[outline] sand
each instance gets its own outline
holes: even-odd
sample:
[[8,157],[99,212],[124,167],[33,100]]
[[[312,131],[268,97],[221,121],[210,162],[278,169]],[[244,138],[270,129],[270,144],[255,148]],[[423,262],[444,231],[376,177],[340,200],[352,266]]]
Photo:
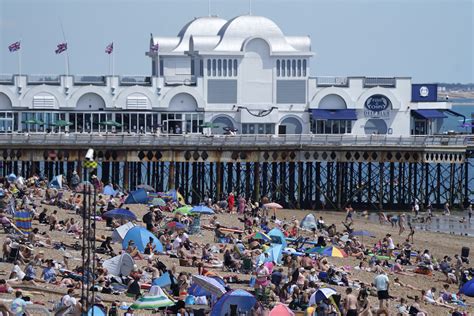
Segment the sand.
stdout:
[[[414,248],[420,250],[429,249],[433,255],[440,259],[445,255],[453,256],[461,251],[462,246],[472,246],[474,238],[470,237],[422,231],[416,231]],[[357,215],[354,220],[356,230],[365,229],[375,234],[376,238],[365,238],[365,242],[375,243],[387,233],[391,233],[395,243],[402,243],[408,235],[406,231],[402,236],[398,236],[398,228],[393,228],[389,225],[381,226],[378,222],[377,224]],[[413,277],[399,276],[401,281],[420,288],[427,289],[434,286],[441,290],[443,283],[438,281],[445,278],[441,273],[435,272],[433,277],[418,275]],[[42,285],[40,291],[44,289],[44,296],[38,295],[31,295],[33,301],[42,302],[49,308],[53,306],[53,301],[58,301],[67,289],[51,285]],[[316,211],[315,216],[323,216],[327,224],[335,223],[339,231],[343,229],[341,222],[344,218],[345,214],[338,212]],[[277,210],[277,218],[290,220],[294,218],[301,220],[309,211],[300,210]],[[243,224],[237,220],[237,215],[219,214],[218,219],[223,226],[243,228]],[[170,268],[175,264],[177,273],[183,271],[197,274],[197,268],[187,267],[180,267],[178,259],[172,259],[166,256],[159,256]],[[55,232],[50,233],[54,241],[62,241],[67,244],[73,244],[81,241],[63,232]],[[213,243],[213,231],[203,230],[200,235],[191,235],[191,240],[200,243]],[[392,286],[391,295],[398,297],[421,295],[419,292],[407,289]],[[330,258],[330,262],[340,266],[356,266],[360,261],[354,258]],[[350,278],[359,280],[371,283],[375,275],[371,273],[353,270]],[[59,219],[74,218],[82,222],[81,217],[69,211],[42,205],[39,209],[45,207],[49,210],[58,209]],[[59,250],[45,248],[41,249],[37,248],[35,251],[44,250],[47,257],[62,261],[62,256]],[[112,295],[98,294],[105,300],[111,301],[116,300],[131,303],[131,299],[123,295],[118,296]],[[80,252],[68,249],[68,252],[72,254],[74,259],[70,260],[70,267],[82,265]],[[422,306],[433,315],[447,315],[447,309],[429,306]],[[129,205],[140,220],[147,210],[145,205]],[[112,233],[111,229],[105,227],[105,221],[100,221],[97,226],[97,235],[108,235]],[[4,271],[2,278],[7,278],[11,270],[12,264],[0,263],[0,272]],[[35,221],[33,226],[39,228],[41,232],[45,231],[49,232],[49,226],[40,225]],[[0,294],[0,299],[13,299],[13,294]],[[223,276],[229,273],[216,268],[215,272]],[[202,216],[202,223],[206,225],[210,216]],[[240,279],[249,280],[250,275],[239,274]],[[6,236],[2,231],[0,235],[0,240],[2,244]],[[140,267],[146,264],[145,260],[141,260],[136,262]],[[151,313],[136,311],[135,315],[146,315]],[[231,287],[247,288],[246,283],[238,286],[231,285]],[[474,304],[474,298],[467,298],[468,304]],[[377,304],[377,298],[371,297],[372,305]],[[115,244],[114,249],[119,250],[121,245]],[[336,287],[341,294],[344,289],[340,287]],[[393,280],[394,276],[389,275],[389,279]],[[77,289],[75,293],[81,293]],[[40,273],[39,267],[36,272]]]

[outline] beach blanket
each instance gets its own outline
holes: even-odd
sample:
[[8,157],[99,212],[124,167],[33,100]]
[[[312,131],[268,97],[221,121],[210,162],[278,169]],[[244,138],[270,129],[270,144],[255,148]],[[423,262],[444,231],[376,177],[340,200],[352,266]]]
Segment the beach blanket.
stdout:
[[31,233],[32,229],[32,221],[33,215],[31,212],[27,211],[16,211],[15,214],[14,218],[16,223],[16,225],[24,234],[28,234]]

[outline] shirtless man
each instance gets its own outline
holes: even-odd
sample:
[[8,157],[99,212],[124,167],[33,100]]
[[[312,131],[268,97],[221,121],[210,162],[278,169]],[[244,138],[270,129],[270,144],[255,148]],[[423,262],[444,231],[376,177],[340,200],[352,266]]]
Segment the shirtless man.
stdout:
[[357,308],[357,299],[355,295],[353,294],[352,293],[352,287],[351,289],[350,287],[346,289],[346,296],[345,301],[344,308],[346,312],[345,316],[356,316],[358,315]]

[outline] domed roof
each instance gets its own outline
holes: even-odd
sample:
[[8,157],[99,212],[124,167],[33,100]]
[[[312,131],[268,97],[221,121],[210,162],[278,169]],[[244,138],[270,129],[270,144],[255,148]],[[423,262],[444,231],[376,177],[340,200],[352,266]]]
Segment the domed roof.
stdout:
[[194,35],[201,36],[215,36],[222,27],[222,26],[226,24],[227,20],[214,16],[209,16],[205,17],[201,17],[195,18],[189,22],[182,28],[178,34],[178,38],[180,38],[180,42],[178,46],[173,51],[185,51],[189,49],[189,41],[190,37]]
[[206,36],[217,35],[218,32],[227,21],[224,19],[214,16],[209,16],[205,17],[198,17],[189,22],[182,28],[178,34],[178,37],[188,37],[188,38],[192,35],[201,35]]
[[284,37],[284,35],[280,28],[271,20],[265,17],[248,15],[244,15],[242,16],[238,16],[228,21],[220,30],[218,34],[222,37],[244,37],[246,38],[255,36],[270,37]]

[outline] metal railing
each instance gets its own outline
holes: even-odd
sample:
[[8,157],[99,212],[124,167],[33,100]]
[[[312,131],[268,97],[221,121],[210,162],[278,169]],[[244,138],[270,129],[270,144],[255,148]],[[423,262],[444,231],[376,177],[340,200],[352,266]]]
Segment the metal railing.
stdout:
[[60,84],[60,76],[58,75],[28,75],[27,78],[27,83],[30,84]]
[[396,78],[390,77],[365,77],[364,80],[364,86],[367,87],[381,86],[386,87],[395,87],[396,85]]
[[88,84],[95,85],[105,85],[106,83],[106,76],[92,75],[75,75],[74,78],[74,84],[79,85],[90,85]]
[[128,75],[127,75],[120,77],[120,85],[151,85],[151,77],[149,76]]
[[9,74],[0,74],[0,83],[3,84],[13,84],[14,82],[13,75]]
[[67,134],[63,133],[55,134],[34,133],[28,134],[17,133],[19,134],[0,134],[0,145],[9,145],[27,147],[49,147],[65,145],[85,148],[91,146],[124,147],[136,148],[137,146],[144,147],[155,146],[182,147],[197,147],[201,146],[227,148],[240,147],[252,147],[253,149],[261,147],[313,147],[317,146],[336,147],[410,147],[414,148],[433,147],[443,147],[474,148],[474,136],[462,135],[452,135],[418,136],[402,137],[379,135],[314,135],[310,134],[292,135],[214,135],[190,134],[179,135],[171,134],[129,134],[93,133],[89,134],[75,133]]
[[349,83],[349,81],[347,77],[315,77],[317,86],[325,87],[326,86],[338,86],[347,87]]

